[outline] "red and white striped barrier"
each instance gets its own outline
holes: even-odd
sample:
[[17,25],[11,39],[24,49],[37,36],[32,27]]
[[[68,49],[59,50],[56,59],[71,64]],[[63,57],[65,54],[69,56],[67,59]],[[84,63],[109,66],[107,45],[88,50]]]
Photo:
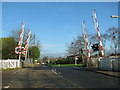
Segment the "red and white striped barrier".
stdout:
[[25,25],[24,27],[24,22],[22,22],[22,29],[20,33],[20,36],[18,45],[15,49],[15,53],[18,54],[24,54],[26,51],[27,50],[23,47],[22,46],[23,39],[24,29]]
[[93,19],[95,27],[95,28],[97,31],[97,35],[99,42],[100,45],[99,46],[102,56],[103,59],[104,57],[104,52],[102,44],[102,40],[100,36],[100,29],[98,25],[98,20],[96,14],[96,10],[93,10]]
[[87,51],[88,55],[87,60],[90,60],[90,50],[88,41],[86,32],[85,23],[83,20],[82,25],[83,29],[83,33],[85,41],[86,47],[87,47]]
[[22,29],[20,33],[20,37],[19,41],[18,46],[22,46],[23,36],[24,32],[24,28],[25,26],[23,21],[22,23]]
[[26,51],[24,55],[25,55],[26,58],[27,56],[28,46],[29,44],[31,33],[30,29],[28,32],[28,37],[25,45],[25,49]]

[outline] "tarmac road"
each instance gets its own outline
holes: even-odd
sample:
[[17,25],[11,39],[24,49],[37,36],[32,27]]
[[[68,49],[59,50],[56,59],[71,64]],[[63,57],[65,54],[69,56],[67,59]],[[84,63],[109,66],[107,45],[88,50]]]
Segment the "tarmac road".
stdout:
[[[40,66],[32,68],[25,68],[21,70],[14,74],[15,75],[9,73],[9,75],[3,72],[3,88],[118,88],[118,79],[120,78],[108,76],[107,75],[103,75],[96,73],[88,71],[83,68],[82,67],[78,69],[79,68],[73,67],[49,67],[41,65]],[[9,82],[8,80],[9,78]]]
[[[74,83],[64,79],[64,78],[56,74],[52,69],[52,68],[44,66],[39,66],[41,67],[36,67],[31,69],[31,68],[22,69],[19,73],[15,74],[17,75],[13,77],[15,78],[11,77],[12,78],[9,80],[13,81],[8,84],[9,85],[3,84],[7,86],[3,86],[3,87],[8,88],[70,88],[81,87],[79,86],[78,86]],[[3,75],[4,79],[3,82],[5,79],[7,83],[7,78],[6,80],[4,76]],[[9,75],[8,77],[10,77]]]
[[120,78],[110,76],[106,75],[93,72],[89,71],[88,71],[82,67],[79,68],[75,67],[56,67],[55,70],[60,75],[68,80],[73,82],[80,86],[82,86],[84,88],[119,88],[119,84],[118,86],[120,79]]

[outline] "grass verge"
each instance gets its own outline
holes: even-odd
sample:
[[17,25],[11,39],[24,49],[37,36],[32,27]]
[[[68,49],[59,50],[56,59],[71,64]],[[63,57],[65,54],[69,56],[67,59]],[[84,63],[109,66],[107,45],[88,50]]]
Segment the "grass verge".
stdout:
[[31,65],[25,65],[22,67],[34,67],[36,65],[33,64],[29,64]]
[[13,70],[18,69],[22,69],[18,67],[15,68],[0,68],[0,72],[5,71]]
[[76,64],[78,65],[72,64],[48,64],[48,66],[86,66],[83,64]]

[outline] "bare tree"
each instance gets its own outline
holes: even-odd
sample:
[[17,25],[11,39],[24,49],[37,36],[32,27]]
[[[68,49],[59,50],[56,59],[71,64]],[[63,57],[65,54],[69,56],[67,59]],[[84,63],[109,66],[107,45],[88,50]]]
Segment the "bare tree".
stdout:
[[113,27],[111,28],[109,28],[106,33],[106,40],[110,41],[110,48],[113,49],[114,53],[117,53],[118,51],[118,45],[119,39],[120,29]]
[[[35,34],[31,34],[31,36],[29,44],[30,46],[34,46],[32,45],[40,47],[40,41],[37,39]],[[10,34],[10,37],[14,37],[15,41],[19,42],[17,41],[19,41],[21,29],[15,29],[17,30],[12,30]],[[23,40],[23,44],[25,44],[28,36],[28,30],[30,30],[25,28],[24,33],[24,34],[23,38],[24,36]]]
[[67,48],[68,55],[74,55],[82,53],[80,51],[83,47],[84,49],[85,44],[84,39],[82,36],[77,36],[79,37],[73,39],[75,40],[69,44],[67,44],[67,46],[68,50]]

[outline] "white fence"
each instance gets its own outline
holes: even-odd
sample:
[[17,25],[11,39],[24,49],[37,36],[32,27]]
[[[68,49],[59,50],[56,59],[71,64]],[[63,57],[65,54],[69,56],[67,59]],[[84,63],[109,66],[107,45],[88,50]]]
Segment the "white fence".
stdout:
[[105,70],[116,71],[120,71],[120,57],[118,58],[105,58],[100,61],[100,66],[99,66],[101,70]]
[[20,67],[20,64],[19,60],[9,59],[7,60],[0,60],[0,68],[5,68],[3,69],[12,68]]

